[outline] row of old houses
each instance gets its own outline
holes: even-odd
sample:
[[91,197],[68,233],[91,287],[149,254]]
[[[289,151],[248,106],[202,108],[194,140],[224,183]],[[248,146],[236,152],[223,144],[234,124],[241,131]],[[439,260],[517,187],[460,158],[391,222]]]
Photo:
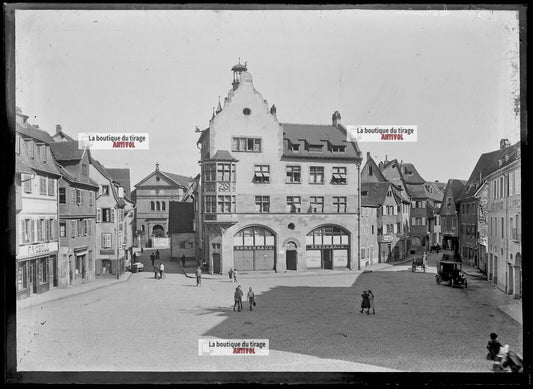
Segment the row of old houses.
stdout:
[[454,251],[456,256],[464,262],[481,270],[499,289],[518,298],[522,296],[521,208],[521,163],[520,142],[511,145],[507,139],[501,139],[499,149],[481,155],[468,180],[452,179],[448,181],[444,196],[444,203],[441,209],[443,241],[446,247]]
[[17,243],[16,250],[17,272],[17,297],[22,298],[45,292],[56,287],[62,288],[75,286],[90,281],[103,274],[113,274],[119,277],[132,260],[134,204],[126,193],[129,189],[129,182],[121,181],[115,177],[125,169],[114,171],[108,170],[91,156],[90,150],[78,148],[78,142],[66,135],[58,124],[53,136],[28,122],[28,117],[17,108],[15,140],[15,178]]

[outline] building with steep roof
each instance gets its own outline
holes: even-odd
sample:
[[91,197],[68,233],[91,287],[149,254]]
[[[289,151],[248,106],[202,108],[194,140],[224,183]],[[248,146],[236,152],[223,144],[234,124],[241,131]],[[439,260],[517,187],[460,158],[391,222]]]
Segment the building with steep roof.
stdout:
[[[509,158],[520,151],[520,142],[510,146],[508,139],[501,139],[499,149],[481,155],[472,172],[466,184],[465,189],[459,200],[459,253],[463,261],[484,271],[489,272],[490,251],[490,237],[486,240],[481,237],[483,230],[490,229],[490,219],[487,221],[490,186],[483,188],[489,175],[502,168],[514,158]],[[502,258],[502,252],[493,255],[497,260]],[[499,187],[504,187],[505,183],[498,183]],[[497,226],[493,226],[495,231]]]
[[173,173],[165,172],[159,169],[159,164],[156,163],[155,170],[135,185],[135,189],[132,193],[132,198],[136,205],[135,227],[136,231],[136,243],[142,247],[149,247],[166,248],[170,247],[170,236],[168,231],[169,223],[169,202],[174,201],[181,201],[193,178]]
[[58,224],[58,181],[61,176],[50,149],[50,144],[55,143],[48,133],[27,122],[28,116],[17,110],[15,127],[15,167],[16,219],[18,242],[16,249],[17,273],[17,298],[24,298],[49,291],[50,289],[58,286],[58,253],[59,247]]
[[459,207],[458,202],[465,188],[466,180],[453,179],[449,179],[446,187],[444,191],[443,203],[438,214],[441,218],[442,233],[443,237],[442,246],[443,249],[453,250],[457,255],[459,251],[459,234],[458,221]]
[[377,226],[378,262],[391,262],[403,260],[408,254],[409,221],[410,201],[405,191],[400,189],[400,187],[387,180],[380,170],[378,166],[367,151],[367,160],[361,171],[361,198],[362,206],[373,206],[377,207]]
[[65,140],[51,144],[51,149],[61,174],[58,186],[59,206],[59,249],[58,272],[58,286],[63,287],[73,286],[96,279],[96,271],[95,260],[97,256],[96,247],[96,197],[99,188],[97,183],[90,179],[89,175],[90,155],[90,150],[79,149],[77,141],[69,141]]
[[359,169],[362,157],[357,144],[347,141],[347,132],[340,122],[340,113],[334,112],[331,125],[279,123],[274,105],[269,108],[268,103],[254,87],[252,76],[244,65],[233,66],[233,87],[225,98],[222,110],[214,112],[208,128],[202,131],[197,143],[200,147],[201,175],[200,191],[196,196],[201,217],[202,238],[201,255],[211,273],[226,273],[231,267],[243,271],[272,270],[276,271],[343,268],[356,269],[360,266],[359,250],[358,217],[359,210],[358,187]]

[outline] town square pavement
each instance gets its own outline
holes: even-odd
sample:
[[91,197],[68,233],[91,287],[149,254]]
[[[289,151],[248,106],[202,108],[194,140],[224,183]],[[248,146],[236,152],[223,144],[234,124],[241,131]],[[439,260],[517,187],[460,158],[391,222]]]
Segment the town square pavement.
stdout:
[[[194,278],[187,277],[174,265],[163,280],[156,280],[151,270],[133,274],[125,281],[59,300],[40,303],[17,311],[17,370],[22,371],[158,371],[181,372],[199,371],[332,372],[490,372],[491,363],[485,359],[487,341],[491,332],[498,332],[501,342],[522,355],[523,326],[499,309],[499,305],[512,303],[509,296],[492,292],[488,281],[471,278],[466,289],[435,284],[435,267],[430,267],[427,272],[411,272],[409,264],[397,266],[379,264],[360,271],[323,271],[309,272],[241,274],[237,283],[224,276],[206,274],[198,288]],[[269,339],[269,356],[220,356],[198,355],[198,339]],[[257,307],[251,312],[245,300],[243,313],[233,311],[233,291],[239,284],[245,293],[251,285],[256,295]],[[359,313],[360,295],[363,289],[372,289],[376,297],[376,314]]]

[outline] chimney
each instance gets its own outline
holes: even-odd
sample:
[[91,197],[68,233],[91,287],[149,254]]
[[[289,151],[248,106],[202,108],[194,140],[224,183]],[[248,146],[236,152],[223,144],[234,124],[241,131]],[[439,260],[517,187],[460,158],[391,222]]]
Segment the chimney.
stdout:
[[510,146],[510,142],[509,139],[501,139],[500,142],[500,150],[502,150]]
[[56,127],[56,135],[60,132],[62,131],[62,126],[59,124],[57,124]]
[[335,111],[332,116],[332,122],[333,126],[337,126],[337,125],[340,121],[341,120],[341,116],[339,112],[337,111]]
[[371,158],[370,153],[371,152],[367,152],[367,160],[369,160]]
[[273,104],[270,110],[270,113],[274,116],[276,116],[277,110],[275,105]]

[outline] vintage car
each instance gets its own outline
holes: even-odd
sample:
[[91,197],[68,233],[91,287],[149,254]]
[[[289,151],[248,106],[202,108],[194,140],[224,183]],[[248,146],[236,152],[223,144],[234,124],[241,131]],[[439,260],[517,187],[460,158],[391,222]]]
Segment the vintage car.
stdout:
[[136,262],[132,264],[130,269],[132,273],[141,272],[145,271],[144,270],[144,266],[143,263],[139,262]]
[[426,267],[423,261],[423,258],[419,257],[417,257],[413,259],[412,266],[411,265],[412,272],[416,272],[416,270],[421,270],[425,272],[426,272]]
[[466,275],[462,271],[462,265],[460,262],[450,261],[438,261],[437,266],[436,283],[440,284],[443,282],[447,282],[450,287],[461,286],[467,287],[467,282]]

